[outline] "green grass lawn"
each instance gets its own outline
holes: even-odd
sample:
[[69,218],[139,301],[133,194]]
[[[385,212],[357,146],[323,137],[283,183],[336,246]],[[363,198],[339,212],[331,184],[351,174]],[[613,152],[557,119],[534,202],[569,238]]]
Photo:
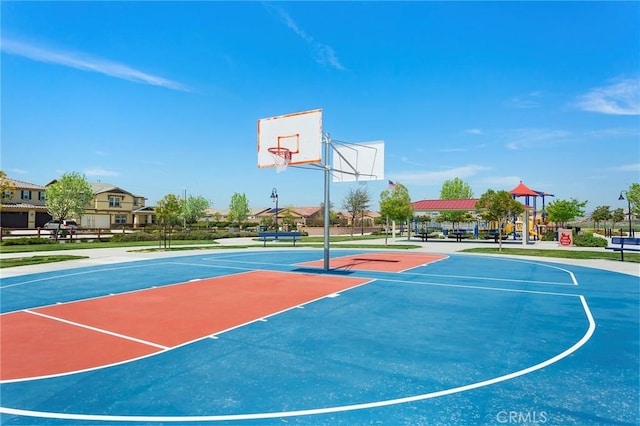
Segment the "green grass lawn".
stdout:
[[[87,249],[113,248],[122,247],[160,247],[160,242],[156,241],[147,241],[145,242],[122,242],[118,243],[110,242],[92,242],[70,243],[55,243],[45,244],[23,245],[0,245],[0,253],[17,253],[30,252],[53,251],[78,250]],[[171,242],[170,247],[188,245],[199,245],[210,246],[214,247],[220,243],[213,241],[176,240]]]
[[[498,248],[473,248],[462,250],[459,252],[475,253],[498,254],[512,255],[531,256],[556,258],[579,259],[600,259],[620,261],[620,253],[616,252],[602,251],[594,251],[562,250],[506,248],[504,248],[500,252]],[[640,263],[640,253],[627,253],[624,256],[625,261]]]
[[4,268],[33,265],[48,263],[58,262],[88,258],[88,256],[60,255],[48,255],[46,256],[35,256],[15,258],[3,259],[0,263],[0,268]]

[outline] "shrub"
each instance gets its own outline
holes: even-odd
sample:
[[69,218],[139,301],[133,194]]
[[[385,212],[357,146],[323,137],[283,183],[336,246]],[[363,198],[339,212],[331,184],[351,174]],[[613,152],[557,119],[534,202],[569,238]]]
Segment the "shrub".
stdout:
[[158,241],[159,238],[158,234],[151,234],[143,232],[133,232],[135,233],[115,234],[111,237],[111,241],[116,242],[127,242],[148,241]]
[[178,232],[170,235],[170,239],[175,240],[187,240],[208,241],[216,239],[216,234],[212,232],[203,230],[194,230],[196,231],[182,232]]
[[542,234],[541,239],[543,241],[555,241],[556,239],[556,232],[554,231],[546,231]]
[[33,245],[52,244],[56,244],[55,240],[50,239],[46,238],[39,238],[35,237],[29,238],[26,237],[24,238],[7,239],[2,242],[2,245],[6,246],[21,245]]
[[608,247],[608,242],[606,239],[596,236],[592,233],[584,233],[579,235],[574,238],[574,245],[581,247]]

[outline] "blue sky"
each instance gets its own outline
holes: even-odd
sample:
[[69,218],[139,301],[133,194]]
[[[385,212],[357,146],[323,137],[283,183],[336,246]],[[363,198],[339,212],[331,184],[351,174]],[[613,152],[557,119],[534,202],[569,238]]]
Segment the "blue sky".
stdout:
[[[211,201],[213,208],[226,209],[233,193],[245,193],[252,207],[270,206],[271,189],[277,187],[281,205],[318,206],[324,197],[323,174],[317,170],[294,169],[278,174],[274,169],[257,169],[257,119],[322,108],[323,129],[335,139],[354,143],[385,140],[385,178],[406,185],[413,200],[438,198],[443,181],[458,177],[470,184],[477,198],[487,189],[510,190],[523,181],[529,188],[554,194],[559,199],[589,200],[588,211],[598,206],[625,207],[617,195],[640,177],[640,2],[631,2],[1,2],[2,168],[11,178],[44,185],[65,172],[78,171],[92,181],[108,182],[146,198],[151,206],[168,193],[200,195]],[[380,192],[388,187],[386,181],[331,184],[331,202],[339,208],[348,189],[365,184],[376,209]]]

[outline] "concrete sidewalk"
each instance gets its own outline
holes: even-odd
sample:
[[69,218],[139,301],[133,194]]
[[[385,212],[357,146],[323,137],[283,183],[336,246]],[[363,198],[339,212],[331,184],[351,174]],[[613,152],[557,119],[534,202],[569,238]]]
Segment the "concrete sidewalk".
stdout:
[[[142,252],[145,247],[125,247],[123,248],[84,249],[59,251],[19,253],[0,253],[0,260],[12,258],[67,254],[87,257],[83,259],[60,262],[0,269],[0,278],[2,278],[83,267],[144,260],[192,255],[205,253],[209,250],[200,248],[189,250]],[[416,239],[408,240],[404,237],[387,238],[387,246],[412,244],[420,247],[411,251],[447,254],[458,252],[465,249],[477,247],[498,247],[498,243],[491,240],[458,242],[451,240],[429,240],[425,242]],[[640,263],[596,259],[592,260],[500,255],[491,255],[481,254],[485,256],[500,256],[512,258],[529,259],[541,261],[595,268],[628,274],[640,277]],[[229,249],[224,250],[274,250],[294,249],[290,242],[276,243],[269,243],[266,248],[262,247],[262,243],[249,237],[216,240],[222,246],[254,246],[249,248]],[[561,249],[556,242],[537,241],[524,246],[520,241],[503,241],[502,248],[546,249],[550,250]],[[332,244],[331,249],[337,249],[342,244],[385,245],[385,238],[379,239],[348,241]],[[574,250],[604,252],[603,248],[570,247],[562,250]],[[210,252],[217,253],[220,249],[211,249]],[[146,248],[157,248],[157,245],[151,245]],[[471,256],[480,254],[464,253]],[[321,244],[317,250],[322,250]]]

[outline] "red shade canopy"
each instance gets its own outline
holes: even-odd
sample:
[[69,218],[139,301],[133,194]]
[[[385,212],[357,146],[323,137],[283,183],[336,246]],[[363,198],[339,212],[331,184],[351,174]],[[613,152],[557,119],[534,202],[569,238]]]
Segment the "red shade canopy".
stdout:
[[517,197],[526,196],[531,196],[536,197],[540,195],[538,192],[532,190],[520,181],[519,185],[515,188],[510,191],[509,192]]

